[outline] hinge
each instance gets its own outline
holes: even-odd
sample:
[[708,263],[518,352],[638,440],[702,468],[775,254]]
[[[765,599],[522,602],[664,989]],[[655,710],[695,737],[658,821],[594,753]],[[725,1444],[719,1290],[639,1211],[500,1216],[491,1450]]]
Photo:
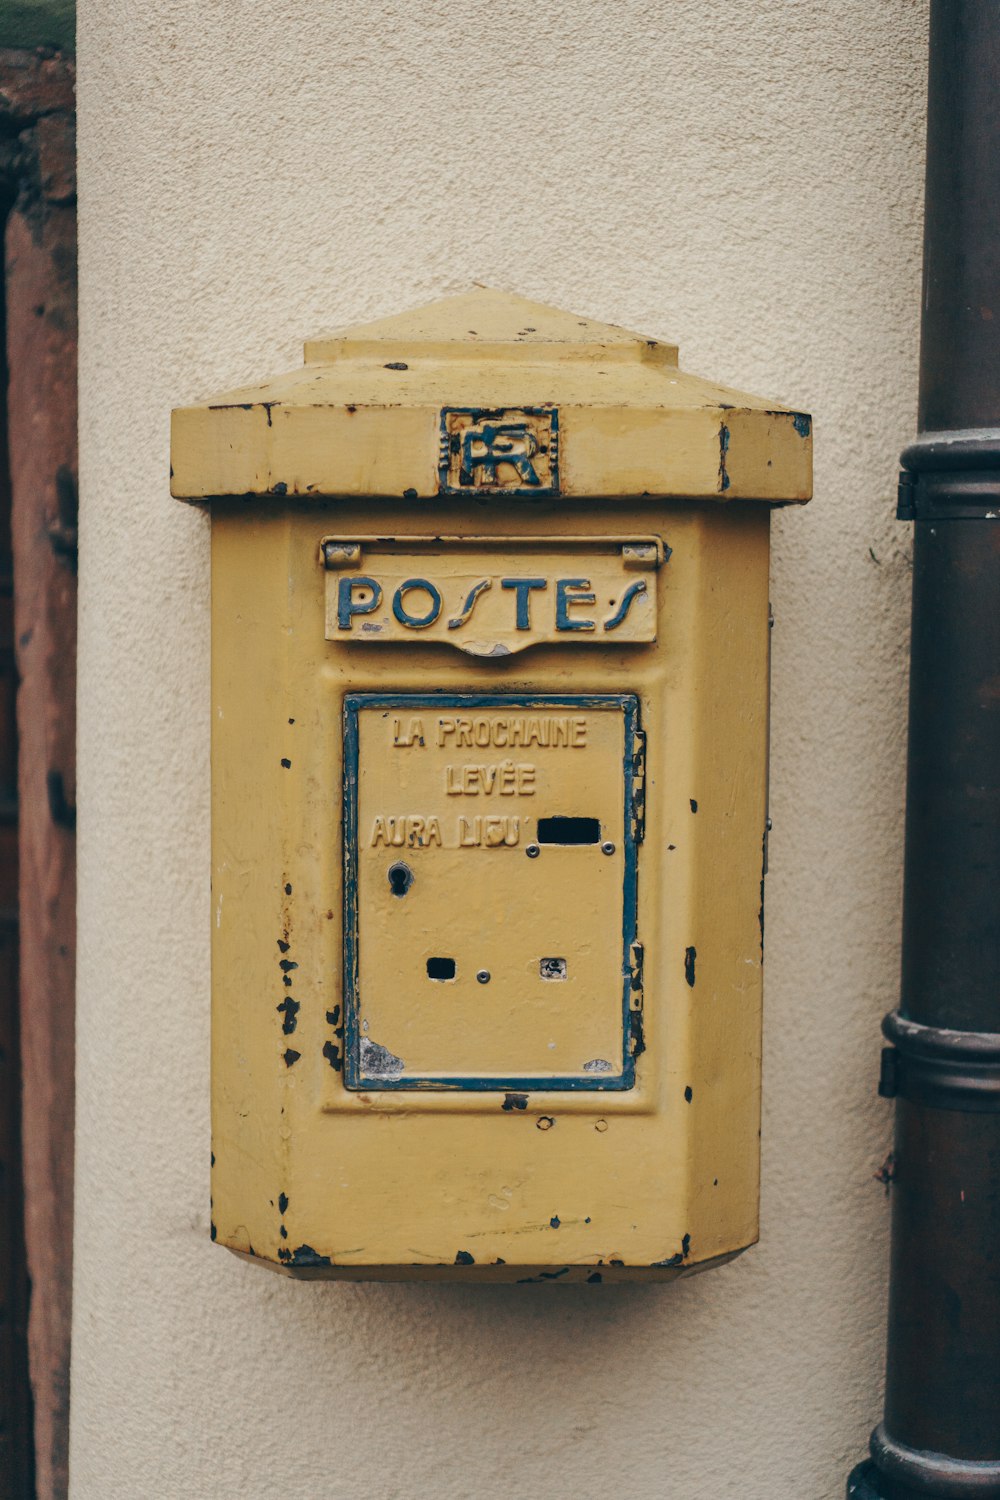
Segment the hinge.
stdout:
[[899,473],[897,493],[897,502],[896,519],[903,521],[912,521],[916,519],[916,492],[915,475],[905,470]]
[[332,537],[323,537],[320,542],[319,561],[327,571],[343,568],[360,566],[362,557],[361,543],[343,540]]
[[632,815],[632,829],[634,841],[638,843],[643,840],[645,831],[646,733],[637,729],[633,734],[631,803]]
[[895,1047],[882,1048],[880,1062],[880,1077],[878,1087],[878,1095],[884,1098],[894,1098],[898,1092],[899,1076],[899,1053]]
[[670,552],[658,539],[651,541],[642,541],[623,543],[621,551],[623,567],[631,570],[656,569]]

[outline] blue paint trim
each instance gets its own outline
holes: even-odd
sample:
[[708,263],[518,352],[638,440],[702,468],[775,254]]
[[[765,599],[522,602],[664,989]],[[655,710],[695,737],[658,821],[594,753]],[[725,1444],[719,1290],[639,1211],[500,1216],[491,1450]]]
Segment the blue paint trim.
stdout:
[[[631,951],[637,940],[637,847],[633,826],[633,747],[641,726],[639,699],[635,694],[559,695],[460,694],[435,692],[424,694],[355,693],[344,697],[343,838],[344,900],[343,968],[344,1018],[344,1084],[351,1090],[514,1092],[615,1092],[631,1089],[635,1083],[635,1059],[631,1051]],[[359,959],[358,832],[359,714],[367,709],[425,710],[439,708],[497,708],[545,709],[564,708],[621,709],[623,724],[623,841],[624,869],[622,895],[622,1072],[618,1075],[565,1075],[559,1078],[523,1076],[494,1078],[405,1076],[399,1079],[367,1078],[361,1073],[359,1009],[360,1005]]]
[[343,810],[342,814],[343,842],[344,919],[343,938],[344,1050],[343,1075],[346,1088],[359,1088],[358,963],[358,784],[359,734],[357,696],[345,698],[344,711]]
[[720,427],[720,447],[719,486],[720,492],[725,492],[730,486],[730,479],[727,469],[728,454],[730,443],[730,430],[724,422]]

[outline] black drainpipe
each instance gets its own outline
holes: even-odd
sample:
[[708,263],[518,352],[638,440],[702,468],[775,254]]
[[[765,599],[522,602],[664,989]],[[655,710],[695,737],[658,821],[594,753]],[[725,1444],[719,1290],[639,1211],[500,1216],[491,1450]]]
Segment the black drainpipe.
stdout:
[[885,1415],[871,1437],[871,1457],[847,1482],[850,1500],[959,1500],[1000,1496],[1000,730],[1000,0],[932,0],[931,13],[922,326],[918,438],[902,455],[899,516],[915,523],[901,1001],[882,1025],[887,1041],[880,1092],[896,1101]]

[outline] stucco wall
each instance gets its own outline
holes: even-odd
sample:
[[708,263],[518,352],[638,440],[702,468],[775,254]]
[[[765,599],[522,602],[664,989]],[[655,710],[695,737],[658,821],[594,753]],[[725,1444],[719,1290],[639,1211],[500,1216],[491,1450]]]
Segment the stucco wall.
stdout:
[[[231,0],[84,0],[79,15],[82,198],[79,1069],[72,1488],[76,1500],[148,1496],[443,1500],[511,1493],[649,1500],[835,1500],[880,1408],[887,1204],[873,1174],[888,1149],[889,1110],[874,1097],[879,1017],[893,1003],[897,981],[909,534],[893,520],[894,457],[915,425],[925,28],[923,0],[563,0],[291,1],[277,8]],[[679,341],[685,367],[813,410],[816,430],[816,502],[775,519],[772,834],[767,933],[763,1228],[760,1246],[729,1267],[671,1288],[435,1288],[292,1284],[241,1263],[208,1242],[208,534],[205,519],[167,496],[169,406],[298,363],[303,335],[463,288],[478,279]]]

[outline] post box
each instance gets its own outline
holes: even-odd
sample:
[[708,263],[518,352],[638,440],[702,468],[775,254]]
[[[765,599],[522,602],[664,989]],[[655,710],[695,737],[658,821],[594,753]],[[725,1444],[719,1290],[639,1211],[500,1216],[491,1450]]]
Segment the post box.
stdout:
[[173,412],[172,493],[212,511],[212,1015],[213,1237],[231,1250],[299,1277],[589,1282],[672,1278],[731,1258],[757,1238],[764,859],[766,849],[769,649],[768,542],[771,507],[810,498],[810,417],[680,372],[674,346],[506,294],[480,290],[308,342],[301,370]]

